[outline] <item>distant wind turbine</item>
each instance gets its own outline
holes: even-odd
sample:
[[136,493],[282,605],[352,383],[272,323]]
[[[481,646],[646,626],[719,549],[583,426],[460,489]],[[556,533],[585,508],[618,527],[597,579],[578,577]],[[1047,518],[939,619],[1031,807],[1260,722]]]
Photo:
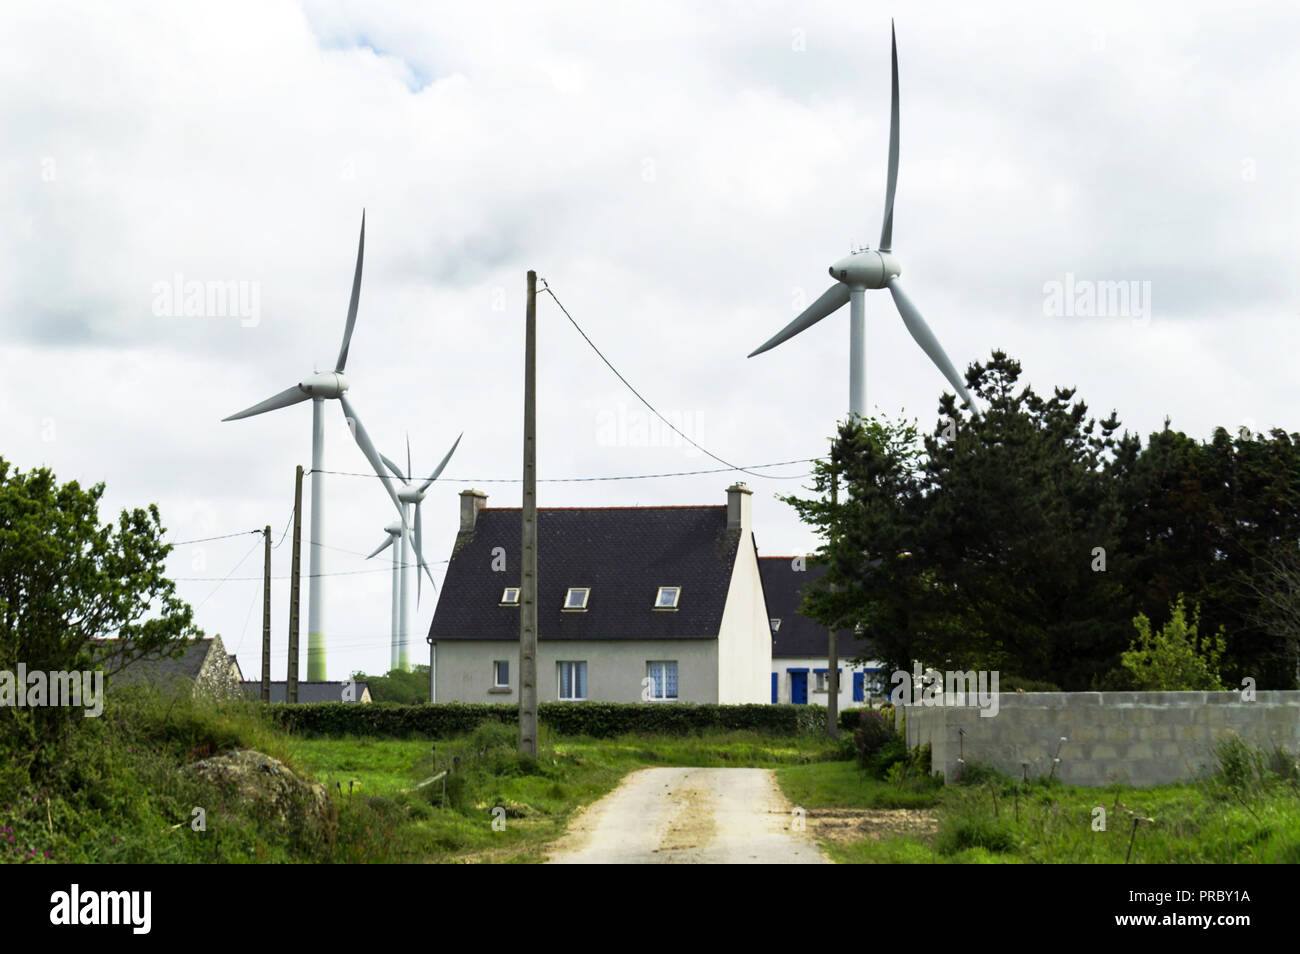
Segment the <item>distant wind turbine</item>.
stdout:
[[882,229],[878,249],[858,248],[828,269],[836,282],[786,327],[748,356],[753,357],[775,347],[840,309],[846,303],[850,304],[850,413],[865,418],[867,409],[865,370],[865,292],[869,289],[888,288],[907,330],[952,385],[968,407],[975,411],[975,405],[964,383],[919,311],[904,293],[898,278],[902,268],[892,252],[892,234],[899,145],[899,100],[897,46],[891,21],[892,67],[891,121],[888,172]]
[[[422,593],[422,578],[419,572],[422,568],[428,576],[432,585],[436,585],[422,552],[422,522],[420,506],[429,489],[442,473],[457,448],[462,437],[462,432],[428,479],[417,485],[412,469],[409,436],[407,442],[407,464],[405,473],[394,463],[381,455],[383,462],[402,484],[402,489],[398,492],[405,531],[399,529],[400,543],[400,584],[398,598],[399,613],[396,638],[390,654],[392,668],[410,672],[410,632],[409,581],[408,570],[412,569],[411,559],[412,543],[416,558],[415,575],[417,583],[417,606]],[[391,535],[389,540],[369,556],[373,557],[395,541]],[[407,519],[410,507],[414,507],[414,520]]]
[[395,543],[402,536],[403,528],[401,522],[392,522],[384,528],[388,538],[366,558],[372,558],[391,546],[393,550],[390,644],[390,671],[397,669],[400,637],[401,589],[403,567],[401,563],[401,547]]
[[297,384],[255,405],[228,417],[224,421],[239,420],[309,400],[313,401],[313,423],[310,533],[308,651],[307,680],[323,682],[326,678],[326,646],[323,615],[323,487],[324,401],[330,399],[338,400],[357,443],[384,484],[399,513],[403,514],[403,507],[384,469],[380,456],[346,394],[349,384],[343,374],[357,317],[364,251],[365,215],[363,211],[357,258],[345,330],[334,371],[314,373]]

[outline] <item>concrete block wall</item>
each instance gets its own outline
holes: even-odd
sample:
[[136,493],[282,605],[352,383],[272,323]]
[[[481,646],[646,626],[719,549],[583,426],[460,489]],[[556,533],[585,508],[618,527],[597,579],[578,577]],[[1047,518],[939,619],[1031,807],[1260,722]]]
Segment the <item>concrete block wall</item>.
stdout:
[[1252,744],[1270,747],[1277,743],[1293,753],[1300,751],[1300,691],[1258,691],[1254,701],[1244,702],[1239,691],[1221,692],[1134,692],[1000,693],[996,716],[980,716],[980,709],[972,705],[908,706],[902,714],[908,747],[930,744],[933,768],[950,780],[955,777],[959,758],[991,764],[1015,778],[1022,777],[1022,761],[1027,761],[1029,778],[1049,774],[1060,746],[1056,776],[1069,785],[1104,786],[1113,782],[1141,786],[1192,780],[1205,774],[1212,765],[1214,744],[1227,734],[1236,733]]

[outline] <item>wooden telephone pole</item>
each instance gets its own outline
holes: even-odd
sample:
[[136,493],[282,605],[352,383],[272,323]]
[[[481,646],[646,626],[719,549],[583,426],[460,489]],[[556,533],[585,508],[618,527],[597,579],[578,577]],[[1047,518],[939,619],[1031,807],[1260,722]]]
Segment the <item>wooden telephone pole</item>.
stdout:
[[268,524],[264,529],[264,585],[261,693],[262,702],[270,703],[271,633],[271,545],[270,540],[271,528]]
[[299,464],[296,469],[290,590],[288,669],[286,691],[286,701],[295,704],[298,700],[300,576],[301,562],[301,523],[303,467]]
[[536,757],[538,750],[537,666],[537,521],[536,494],[536,272],[531,270],[527,273],[524,408],[523,485],[521,546],[520,642],[519,751]]
[[[833,738],[838,738],[839,733],[838,720],[838,696],[839,692],[838,657],[838,630],[832,626],[829,631],[828,662],[828,681],[827,732]],[[838,484],[838,475],[834,459],[834,448],[832,447],[831,481],[832,525],[835,518],[834,512],[837,508]],[[838,589],[832,584],[832,591]]]

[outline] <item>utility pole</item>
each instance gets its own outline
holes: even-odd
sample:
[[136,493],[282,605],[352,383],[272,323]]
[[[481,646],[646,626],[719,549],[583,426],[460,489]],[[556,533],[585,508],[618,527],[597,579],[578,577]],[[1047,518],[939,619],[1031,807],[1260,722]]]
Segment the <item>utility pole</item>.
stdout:
[[270,540],[271,528],[268,524],[264,529],[264,581],[263,626],[261,681],[261,698],[264,703],[270,703],[271,633],[271,545]]
[[293,524],[293,533],[290,593],[288,669],[286,689],[286,701],[295,704],[298,700],[300,577],[301,559],[301,523],[303,470],[302,465],[297,465],[296,472]]
[[[838,718],[838,696],[839,692],[837,630],[834,626],[829,631],[828,687],[827,730],[831,738],[839,738]],[[834,522],[837,508],[838,486],[838,475],[834,457],[834,446],[832,445],[831,479],[832,531],[831,539],[834,540]],[[839,589],[832,584],[832,593]]]
[[523,486],[521,546],[520,642],[519,751],[536,757],[538,749],[537,670],[537,521],[536,494],[536,272],[530,269],[527,274],[524,398]]

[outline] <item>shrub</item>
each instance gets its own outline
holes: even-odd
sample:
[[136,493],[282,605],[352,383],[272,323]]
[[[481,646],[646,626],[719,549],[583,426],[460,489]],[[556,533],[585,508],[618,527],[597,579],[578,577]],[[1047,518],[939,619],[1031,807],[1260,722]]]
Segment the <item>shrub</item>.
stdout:
[[1009,825],[985,817],[970,815],[958,815],[946,818],[937,833],[935,845],[940,854],[951,855],[967,849],[980,848],[997,853],[1013,852],[1017,844],[1015,834]]
[[898,735],[886,720],[882,713],[869,709],[862,709],[859,714],[856,727],[853,734],[853,743],[859,765],[865,768],[873,756],[892,740],[898,739]]

